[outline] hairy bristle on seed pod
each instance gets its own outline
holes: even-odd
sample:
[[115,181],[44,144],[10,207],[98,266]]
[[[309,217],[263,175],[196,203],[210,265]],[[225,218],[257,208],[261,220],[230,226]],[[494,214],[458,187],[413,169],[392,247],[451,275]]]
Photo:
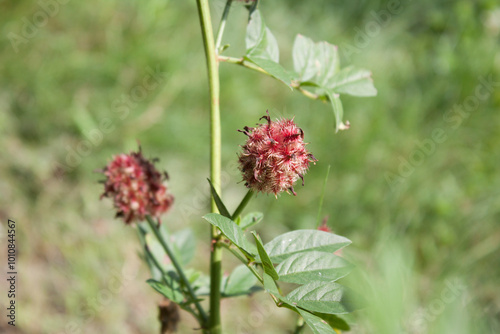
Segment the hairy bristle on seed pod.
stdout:
[[257,124],[255,128],[245,127],[240,131],[248,137],[246,142],[242,147],[242,151],[239,156],[240,169],[246,186],[257,192],[272,193],[276,196],[284,190],[296,196],[293,185],[300,178],[304,184],[303,178],[309,167],[310,162],[317,161],[311,153],[307,151],[303,130],[296,125],[293,119],[284,119],[272,121],[269,114],[260,118],[267,121],[263,124]]
[[122,218],[126,224],[144,220],[146,215],[150,215],[158,219],[162,214],[169,210],[173,203],[174,199],[167,189],[163,182],[167,177],[167,173],[160,173],[155,167],[152,161],[145,158],[140,151],[117,155],[101,172],[107,177],[104,183],[104,192],[101,197],[109,197],[113,199],[116,212],[116,216]]

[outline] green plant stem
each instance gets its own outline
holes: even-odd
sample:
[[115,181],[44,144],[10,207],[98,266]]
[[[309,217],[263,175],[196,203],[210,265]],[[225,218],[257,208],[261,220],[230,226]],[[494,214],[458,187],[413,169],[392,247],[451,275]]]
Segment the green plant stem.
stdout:
[[203,322],[202,326],[204,327],[204,324],[206,324],[207,316],[204,310],[201,305],[197,300],[196,293],[195,295],[194,291],[185,275],[183,270],[169,246],[167,242],[163,238],[161,235],[156,222],[148,215],[146,218],[153,232],[172,262],[172,263],[178,274],[182,283],[183,283],[186,288],[190,298],[193,302],[195,306],[198,311],[199,315]]
[[254,193],[252,190],[248,190],[247,194],[245,196],[240,203],[231,217],[232,220],[234,221],[241,213],[245,208],[252,198]]
[[321,224],[321,213],[323,205],[324,197],[326,191],[326,187],[331,165],[328,165],[328,166],[324,182],[320,199],[319,204],[318,212],[317,217],[317,224],[316,228],[319,228]]
[[[151,252],[147,246],[146,245],[145,250],[149,257],[153,262],[156,268],[161,272],[162,276],[162,280],[168,287],[168,283],[165,278],[167,274],[162,267],[158,262]],[[184,305],[186,306],[179,305],[181,308],[187,311],[193,315],[198,321],[201,327],[202,325],[203,327],[203,320],[201,317],[201,315],[196,313],[190,306],[191,305]]]
[[268,72],[256,65],[250,62],[245,60],[244,58],[239,58],[224,56],[219,55],[218,57],[219,61],[225,62],[227,63],[236,64],[261,73],[266,75],[271,76]]
[[299,315],[297,319],[296,326],[294,332],[294,334],[298,334],[302,333],[305,327],[305,323],[302,317]]
[[[248,61],[243,58],[239,58],[223,56],[218,56],[219,61],[239,65],[258,72],[274,78],[273,76],[263,69],[256,65]],[[299,81],[292,81],[291,87],[295,89],[307,97],[314,100],[323,100],[328,101],[325,99],[321,96],[310,92],[301,87]]]
[[[217,193],[221,195],[220,179],[221,171],[221,143],[220,112],[219,101],[220,91],[218,65],[218,61],[216,53],[209,5],[208,0],[197,0],[197,4],[206,58],[207,64],[209,86],[210,102],[210,178]],[[210,309],[209,330],[211,334],[221,334],[220,303],[221,297],[220,284],[222,276],[221,268],[222,254],[222,250],[218,241],[218,231],[216,227],[211,226],[211,246],[210,269]],[[211,206],[211,212],[218,213],[215,199],[212,195]]]
[[224,243],[221,243],[222,247],[226,248],[228,250],[237,258],[244,264],[246,265],[248,269],[252,272],[257,279],[263,284],[263,279],[259,273],[257,271],[251,264],[251,262],[240,254],[239,255],[238,251],[233,248],[228,244]]
[[225,28],[225,27],[229,13],[232,1],[233,0],[227,0],[218,29],[217,36],[215,44],[215,50],[217,54],[219,54],[221,45],[222,43],[222,39]]

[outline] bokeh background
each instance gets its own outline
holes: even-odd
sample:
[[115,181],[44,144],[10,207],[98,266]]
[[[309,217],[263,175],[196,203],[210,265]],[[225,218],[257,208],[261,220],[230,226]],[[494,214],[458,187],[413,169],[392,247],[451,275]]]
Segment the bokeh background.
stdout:
[[[319,160],[306,176],[305,186],[297,189],[298,196],[258,196],[249,209],[264,211],[265,219],[257,228],[265,242],[290,229],[315,228],[321,191],[327,169],[331,164],[322,213],[334,231],[354,241],[343,253],[359,267],[345,283],[364,294],[371,306],[353,316],[353,333],[500,333],[500,149],[500,5],[496,0],[396,1],[398,9],[379,24],[375,23],[394,1],[278,0],[261,2],[260,10],[279,42],[283,66],[292,69],[291,50],[296,33],[339,45],[342,66],[353,65],[371,69],[379,95],[372,98],[343,97],[345,116],[352,129],[336,134],[330,106],[304,97],[272,79],[230,64],[221,64],[224,197],[232,209],[246,192],[235,167],[236,153],[246,137],[235,130],[255,124],[268,108],[273,117],[293,117],[304,130],[310,149]],[[92,172],[108,163],[113,154],[135,150],[139,140],[146,156],[160,158],[159,166],[170,173],[169,185],[176,198],[175,208],[163,220],[173,232],[191,226],[199,239],[195,267],[208,271],[208,225],[200,218],[208,209],[208,121],[206,71],[195,1],[156,0],[88,1],[48,0],[36,1],[1,0],[0,9],[0,242],[6,254],[6,219],[16,220],[19,270],[17,333],[158,333],[157,303],[161,300],[145,282],[149,270],[139,261],[136,232],[113,218],[110,200],[99,201],[101,175]],[[229,333],[291,333],[296,318],[286,310],[274,309],[265,294],[223,301],[224,326]],[[231,46],[225,53],[236,57],[243,54],[247,11],[241,3],[234,2],[225,39]],[[181,333],[196,332],[189,314],[182,314]],[[157,73],[158,85],[144,90],[144,80],[152,70]],[[210,3],[217,23],[225,1],[214,0]],[[14,332],[1,312],[0,332]],[[5,310],[6,284],[2,278],[1,308]],[[46,19],[38,14],[44,6],[52,15]],[[225,272],[236,262],[228,260]],[[438,130],[440,141],[431,139]],[[6,255],[1,257],[4,273]]]

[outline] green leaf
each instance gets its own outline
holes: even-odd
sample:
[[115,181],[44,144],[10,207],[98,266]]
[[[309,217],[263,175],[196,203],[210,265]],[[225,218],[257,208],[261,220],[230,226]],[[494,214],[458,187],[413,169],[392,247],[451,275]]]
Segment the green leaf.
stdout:
[[327,82],[338,72],[340,63],[339,65],[338,47],[323,41],[321,42],[315,43],[309,38],[299,34],[296,38],[293,47],[293,59],[295,72],[299,75],[299,81],[304,82],[309,81],[313,82],[322,87],[326,87]]
[[255,225],[261,221],[262,221],[263,217],[263,213],[259,212],[251,212],[246,215],[242,218],[240,223],[239,226],[244,230],[250,227]]
[[275,280],[279,280],[279,276],[275,269],[273,264],[262,243],[262,242],[255,232],[252,232],[253,235],[255,239],[257,246],[258,253],[264,269],[265,274],[266,273]]
[[183,302],[184,297],[178,286],[176,281],[167,277],[165,278],[169,285],[165,284],[166,283],[155,281],[157,280],[150,279],[146,281],[149,285],[161,294],[170,300],[174,301],[174,302],[179,304]]
[[246,54],[249,55],[266,58],[275,62],[275,63],[279,63],[279,48],[276,39],[271,32],[266,26],[260,14],[260,10],[256,10],[251,13],[247,28],[246,39]]
[[344,237],[335,234],[317,230],[296,230],[280,235],[265,245],[265,249],[269,255],[274,264],[281,262],[290,256],[297,253],[316,250],[317,251],[332,252],[332,253],[350,244],[350,240]]
[[346,260],[331,253],[327,252],[312,251],[310,252],[298,253],[291,256],[279,264],[276,268],[280,281],[300,284],[304,284],[313,281],[334,281],[348,274],[351,270],[353,266]]
[[343,107],[340,98],[339,94],[335,94],[328,91],[325,91],[325,92],[329,99],[331,103],[333,112],[335,119],[335,125],[336,131],[337,133],[339,129],[343,129],[346,127],[345,126],[342,121],[343,115]]
[[345,129],[349,127],[342,123],[343,114],[343,110],[339,94],[348,94],[356,96],[374,96],[378,93],[373,84],[370,71],[355,68],[351,66],[340,70],[340,65],[337,46],[324,42],[314,43],[311,39],[301,35],[297,35],[293,48],[293,54],[294,68],[302,87],[311,86],[315,86],[319,88],[315,92],[322,98],[327,97],[331,102],[336,123],[336,132],[340,129]]
[[247,55],[244,58],[258,66],[275,78],[281,81],[285,84],[291,88],[291,83],[292,77],[280,64],[268,59],[264,57],[252,56]]
[[275,281],[271,276],[264,272],[263,277],[263,281],[264,289],[269,293],[273,295],[278,298],[281,298],[281,294],[280,294],[277,286]]
[[304,320],[305,322],[311,329],[314,334],[336,334],[336,333],[329,324],[325,323],[321,318],[306,311],[299,308],[297,308],[297,310]]
[[317,70],[315,81],[317,83],[321,86],[325,86],[329,79],[333,77],[339,70],[339,66],[338,47],[323,41],[316,43],[315,48],[315,56],[316,64],[319,64],[319,68]]
[[246,54],[244,58],[258,66],[267,72],[272,76],[289,86],[291,85],[292,76],[279,64],[279,49],[276,39],[269,29],[266,26],[260,14],[260,10],[254,10],[251,14],[247,28],[246,39]]
[[313,282],[303,285],[290,292],[285,298],[289,302],[297,306],[312,312],[317,312],[329,314],[339,314],[351,312],[354,308],[353,303],[352,296],[347,296],[347,289],[339,284],[332,282],[313,281]]
[[341,330],[348,331],[350,330],[350,327],[348,323],[343,319],[336,315],[317,312],[313,312],[314,315],[321,318],[321,319],[325,321],[333,328]]
[[[191,284],[196,293],[197,296],[208,296],[210,293],[210,280],[209,276],[205,275],[201,272],[200,274]],[[191,279],[188,280],[191,282]]]
[[206,220],[213,225],[219,228],[224,235],[235,245],[243,251],[250,255],[254,255],[258,253],[254,245],[249,242],[246,238],[242,229],[234,222],[230,219],[219,214],[215,213],[210,213],[202,217]]
[[222,297],[229,297],[250,294],[257,291],[261,290],[261,288],[254,285],[257,283],[257,279],[249,269],[244,265],[240,265],[235,268],[228,278],[224,288],[222,292]]
[[301,82],[307,81],[311,79],[315,76],[317,69],[315,64],[314,53],[314,43],[311,39],[299,34],[295,39],[292,52],[294,67],[295,72],[297,73]]
[[162,268],[164,272],[172,271],[173,267],[170,263],[170,260],[159,242],[155,237],[155,236],[150,233],[148,233],[145,238],[146,242],[146,246],[148,247],[150,253],[156,260],[156,261]]
[[325,83],[325,87],[337,93],[343,93],[355,96],[360,96],[365,97],[377,95],[377,91],[373,84],[373,81],[371,77],[372,73],[368,70],[355,68],[354,66],[349,66],[336,73],[333,77],[329,78],[327,83]]
[[210,185],[211,192],[218,209],[220,213],[224,216],[228,218],[231,218],[231,216],[229,212],[222,201],[215,189],[210,179],[207,179]]
[[193,231],[190,229],[185,229],[179,231],[172,235],[173,242],[174,246],[174,250],[176,254],[176,258],[181,262],[181,265],[187,265],[193,258],[195,253],[196,247],[195,237]]

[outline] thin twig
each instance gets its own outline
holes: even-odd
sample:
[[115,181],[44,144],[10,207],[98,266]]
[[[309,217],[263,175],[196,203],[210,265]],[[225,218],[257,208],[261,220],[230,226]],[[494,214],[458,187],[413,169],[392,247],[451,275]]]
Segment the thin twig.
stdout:
[[180,278],[181,281],[186,288],[190,298],[193,302],[203,322],[202,326],[204,327],[208,318],[204,310],[198,300],[194,291],[185,275],[183,270],[169,246],[167,242],[162,237],[155,221],[148,215],[146,218],[158,241],[159,241],[166,253],[169,257]]
[[[258,72],[274,78],[271,74],[266,71],[253,63],[248,61],[243,58],[238,58],[218,55],[218,61],[239,65],[244,67]],[[327,98],[317,94],[315,94],[303,88],[300,84],[300,82],[293,80],[290,86],[307,97],[314,100],[320,100],[327,101]]]

